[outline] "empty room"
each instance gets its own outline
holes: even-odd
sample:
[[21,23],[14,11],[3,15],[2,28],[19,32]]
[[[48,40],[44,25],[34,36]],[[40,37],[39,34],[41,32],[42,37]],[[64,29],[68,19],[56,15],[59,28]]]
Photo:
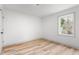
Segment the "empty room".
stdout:
[[79,55],[79,26],[78,28],[79,22],[79,5],[77,4],[0,4],[0,54],[3,55]]

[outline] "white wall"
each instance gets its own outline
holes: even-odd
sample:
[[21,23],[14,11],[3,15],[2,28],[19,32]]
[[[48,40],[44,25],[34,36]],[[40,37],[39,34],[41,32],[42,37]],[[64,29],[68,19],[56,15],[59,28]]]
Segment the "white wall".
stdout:
[[26,14],[21,13],[17,11],[13,11],[5,8],[4,11],[4,17],[5,15],[4,24],[4,46],[13,44],[17,43],[24,42],[39,38],[41,37],[41,22],[40,18],[34,17],[35,16],[30,16]]
[[[44,38],[48,39],[49,40],[55,41],[60,43],[65,44],[69,46],[71,46],[75,48],[79,48],[79,6],[76,7],[72,8],[71,8],[60,12],[55,14],[52,14],[43,18],[44,25],[43,23],[44,27],[43,25],[43,32],[44,30],[43,34]],[[58,16],[63,15],[69,13],[73,13],[71,12],[75,12],[75,37],[66,36],[58,35],[57,32],[57,20]]]
[[[75,8],[68,9],[55,14],[50,14],[52,15],[47,16],[42,19],[32,16],[28,16],[28,15],[17,11],[13,11],[8,9],[4,9],[4,13],[5,17],[4,22],[4,46],[13,44],[23,42],[29,41],[33,39],[41,38],[42,37],[47,39],[50,40],[62,43],[63,44],[64,44],[77,48],[79,48],[79,35],[78,37],[79,33],[79,27],[78,29],[79,21],[79,7],[73,7]],[[57,33],[57,17],[64,14],[70,13],[74,12],[75,12],[75,23],[76,21],[75,26],[75,31],[76,29],[75,34],[76,32],[75,37],[65,36],[59,36]]]

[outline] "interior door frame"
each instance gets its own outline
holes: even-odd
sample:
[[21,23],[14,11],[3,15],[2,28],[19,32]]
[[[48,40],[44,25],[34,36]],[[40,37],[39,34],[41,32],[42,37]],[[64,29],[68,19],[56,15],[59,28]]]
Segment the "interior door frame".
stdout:
[[1,29],[0,33],[1,37],[1,44],[2,44],[0,56],[1,55],[3,54],[3,50],[4,42],[3,34],[4,30],[4,18],[3,9],[0,9],[1,15]]

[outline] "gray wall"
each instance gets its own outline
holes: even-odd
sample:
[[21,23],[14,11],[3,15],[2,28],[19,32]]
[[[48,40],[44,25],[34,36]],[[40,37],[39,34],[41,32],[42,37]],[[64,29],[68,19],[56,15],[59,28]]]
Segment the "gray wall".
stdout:
[[[50,16],[43,17],[43,26],[44,24],[43,29],[43,37],[49,40],[55,41],[61,43],[75,48],[79,48],[79,6],[78,6],[71,8],[57,13],[49,15]],[[57,32],[57,18],[58,16],[70,13],[71,13],[74,12],[75,14],[75,37],[68,36],[58,35]]]

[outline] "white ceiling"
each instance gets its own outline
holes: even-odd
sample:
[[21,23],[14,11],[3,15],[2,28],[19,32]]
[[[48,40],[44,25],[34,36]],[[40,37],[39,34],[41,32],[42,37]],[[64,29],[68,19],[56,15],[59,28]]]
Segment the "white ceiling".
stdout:
[[37,6],[36,4],[9,4],[4,6],[7,7],[9,9],[10,9],[18,11],[29,14],[30,15],[39,16],[40,17],[52,14],[63,10],[66,9],[76,6],[76,4],[41,4]]

